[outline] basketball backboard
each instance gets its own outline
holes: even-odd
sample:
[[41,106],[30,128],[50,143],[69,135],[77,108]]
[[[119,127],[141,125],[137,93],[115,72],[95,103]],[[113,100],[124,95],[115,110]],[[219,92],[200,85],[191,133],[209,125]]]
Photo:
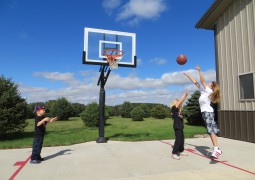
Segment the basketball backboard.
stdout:
[[136,57],[136,35],[137,34],[124,32],[107,30],[101,29],[89,28],[85,28],[84,31],[84,43],[83,60],[83,64],[102,65],[108,65],[108,63],[104,54],[105,49],[115,49],[123,51],[124,54],[120,60],[118,64],[118,66],[125,67],[136,67],[137,62]]

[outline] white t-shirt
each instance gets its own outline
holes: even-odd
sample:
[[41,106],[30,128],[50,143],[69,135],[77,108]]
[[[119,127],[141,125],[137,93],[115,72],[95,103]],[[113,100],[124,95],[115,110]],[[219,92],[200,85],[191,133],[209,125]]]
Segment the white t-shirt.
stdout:
[[205,89],[201,86],[200,87],[200,91],[201,95],[200,96],[199,101],[201,112],[214,112],[214,110],[211,106],[210,103],[211,105],[211,99],[207,97],[213,92],[212,88],[211,90],[207,85]]

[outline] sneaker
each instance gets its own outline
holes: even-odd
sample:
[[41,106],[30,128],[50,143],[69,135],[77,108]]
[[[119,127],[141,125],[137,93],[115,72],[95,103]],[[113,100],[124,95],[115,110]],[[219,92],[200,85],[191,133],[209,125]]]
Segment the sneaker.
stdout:
[[172,158],[178,160],[180,160],[180,157],[176,154],[172,154]]
[[181,152],[180,155],[183,156],[188,156],[188,154],[184,152]]
[[38,160],[37,160],[30,160],[30,163],[33,164],[38,164],[42,162]]
[[222,151],[218,148],[217,150],[213,150],[212,155],[210,155],[214,158],[218,158],[222,153]]

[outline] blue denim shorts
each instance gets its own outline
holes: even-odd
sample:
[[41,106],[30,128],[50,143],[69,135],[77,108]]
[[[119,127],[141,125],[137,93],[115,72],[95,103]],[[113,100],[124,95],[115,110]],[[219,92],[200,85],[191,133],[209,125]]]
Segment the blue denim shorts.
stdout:
[[206,126],[208,134],[218,134],[220,130],[219,129],[215,121],[214,120],[214,112],[202,112],[202,117],[204,120],[204,122]]

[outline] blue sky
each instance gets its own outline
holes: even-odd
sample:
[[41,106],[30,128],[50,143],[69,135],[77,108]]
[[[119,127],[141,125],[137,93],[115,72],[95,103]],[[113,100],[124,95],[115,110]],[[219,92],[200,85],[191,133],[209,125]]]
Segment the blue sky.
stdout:
[[[161,103],[167,105],[175,98],[179,98],[187,88],[191,93],[196,89],[182,73],[188,72],[198,79],[198,74],[194,69],[196,65],[200,65],[207,81],[215,80],[215,56],[213,31],[196,29],[195,25],[213,2],[213,0],[200,1],[196,0],[77,0],[73,1],[67,0],[0,0],[0,74],[19,84],[19,90],[22,97],[26,98],[28,103],[56,99],[64,96],[71,102],[76,102],[87,104],[93,101],[98,102],[99,94],[99,88],[97,82],[99,75],[99,65],[82,65],[82,56],[84,37],[84,27],[95,28],[136,33],[137,41],[137,50],[138,64],[137,68],[128,68],[122,67],[112,71],[105,86],[106,94],[106,105],[122,104],[124,101],[135,102]],[[176,57],[180,54],[186,54],[189,60],[185,65],[181,66],[176,63]]]

